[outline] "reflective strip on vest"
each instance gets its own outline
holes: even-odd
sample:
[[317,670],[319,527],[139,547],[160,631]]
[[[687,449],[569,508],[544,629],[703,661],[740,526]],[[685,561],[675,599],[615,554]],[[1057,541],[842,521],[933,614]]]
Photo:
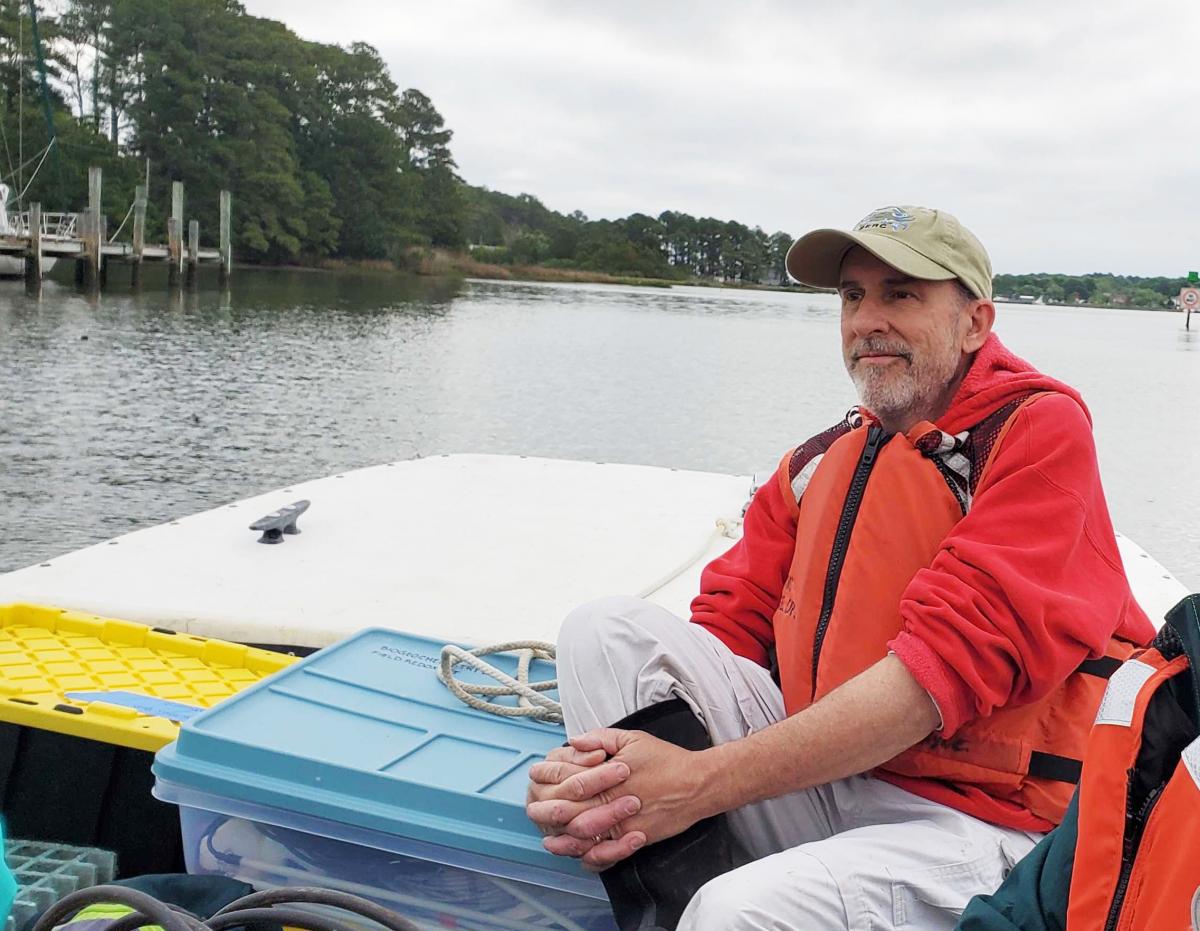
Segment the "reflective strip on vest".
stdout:
[[1134,659],[1126,662],[1109,680],[1107,688],[1097,713],[1095,724],[1117,725],[1127,727],[1132,725],[1136,701],[1142,688],[1156,671],[1154,667],[1138,660]]
[[812,458],[801,470],[796,476],[791,483],[791,487],[796,501],[799,502],[824,454],[822,453]]
[[1200,790],[1200,738],[1197,738],[1182,751],[1182,760],[1198,790]]

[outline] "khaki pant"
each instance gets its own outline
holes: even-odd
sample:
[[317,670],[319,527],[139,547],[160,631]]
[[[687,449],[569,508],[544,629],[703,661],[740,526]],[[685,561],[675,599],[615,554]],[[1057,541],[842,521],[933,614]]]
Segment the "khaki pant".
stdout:
[[[1030,850],[1040,836],[998,827],[867,776],[857,776],[730,812],[730,825],[757,861],[707,883],[690,903],[679,929],[776,929],[872,931],[876,929],[951,929],[971,896],[994,891],[1013,864]],[[570,735],[613,723],[640,708],[679,696],[701,716],[714,743],[737,740],[784,718],[782,695],[765,669],[732,653],[715,636],[655,605],[627,596],[595,601],[572,612],[565,621],[558,642],[558,672],[567,730]]]

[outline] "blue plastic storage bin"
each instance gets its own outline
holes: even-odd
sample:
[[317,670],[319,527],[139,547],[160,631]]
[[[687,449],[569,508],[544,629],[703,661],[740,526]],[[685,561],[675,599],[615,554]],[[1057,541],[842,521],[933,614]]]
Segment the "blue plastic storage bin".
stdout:
[[[156,797],[179,805],[189,873],[222,873],[258,886],[321,885],[363,894],[429,927],[475,929],[559,928],[569,931],[612,931],[615,927],[600,881],[572,860],[549,856],[523,810],[528,767],[565,740],[562,727],[480,713],[458,702],[435,677],[442,643],[383,629],[368,629],[310,656],[183,724],[178,740],[159,751],[154,764]],[[531,679],[553,677],[551,664],[534,662]],[[516,669],[513,657],[493,657],[509,673]]]

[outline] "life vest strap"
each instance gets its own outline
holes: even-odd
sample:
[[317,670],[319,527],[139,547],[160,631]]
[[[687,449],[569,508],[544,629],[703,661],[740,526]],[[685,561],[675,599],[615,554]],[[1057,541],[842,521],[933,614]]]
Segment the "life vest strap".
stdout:
[[1030,758],[1028,774],[1033,777],[1071,784],[1078,784],[1082,775],[1083,764],[1082,760],[1039,751],[1032,751]]
[[1123,660],[1108,656],[1103,656],[1098,658],[1085,660],[1077,667],[1077,671],[1083,674],[1105,679],[1110,679],[1123,663]]
[[[1032,751],[1030,758],[1028,773],[1034,777],[1071,784],[1078,784],[1082,776],[1083,760],[1039,751]],[[1111,678],[1118,669],[1123,665],[1123,661],[1115,657],[1104,656],[1083,661],[1077,668],[1077,672],[1106,680]]]

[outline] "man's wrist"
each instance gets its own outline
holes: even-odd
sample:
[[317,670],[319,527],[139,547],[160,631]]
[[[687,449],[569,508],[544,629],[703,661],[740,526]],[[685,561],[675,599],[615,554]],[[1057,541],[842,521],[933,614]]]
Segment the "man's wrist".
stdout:
[[745,771],[739,776],[741,741],[733,741],[698,752],[696,760],[701,777],[701,788],[698,794],[705,818],[739,808],[753,800],[743,797],[746,788]]

